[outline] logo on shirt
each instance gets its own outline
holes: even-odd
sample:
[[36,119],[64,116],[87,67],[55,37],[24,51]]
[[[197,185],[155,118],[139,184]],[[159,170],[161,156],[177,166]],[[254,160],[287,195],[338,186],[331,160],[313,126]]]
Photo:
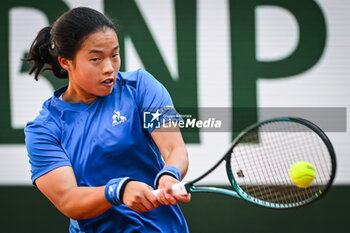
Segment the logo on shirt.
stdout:
[[160,116],[163,114],[159,112],[159,110],[158,109],[155,113],[149,112],[144,112],[144,128],[154,128],[159,129],[161,125],[159,117]]
[[112,123],[113,127],[122,123],[126,121],[127,119],[126,117],[121,115],[119,111],[114,111],[114,115],[112,117],[113,121]]
[[114,185],[110,185],[108,190],[108,194],[111,198],[113,196],[115,188],[116,188],[116,184],[112,184]]

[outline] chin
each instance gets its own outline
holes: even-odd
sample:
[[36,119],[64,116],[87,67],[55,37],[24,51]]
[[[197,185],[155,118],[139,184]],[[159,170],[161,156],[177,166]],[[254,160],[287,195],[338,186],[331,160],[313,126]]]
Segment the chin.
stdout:
[[99,96],[107,96],[112,93],[113,89],[112,87],[110,90],[101,92],[100,91]]

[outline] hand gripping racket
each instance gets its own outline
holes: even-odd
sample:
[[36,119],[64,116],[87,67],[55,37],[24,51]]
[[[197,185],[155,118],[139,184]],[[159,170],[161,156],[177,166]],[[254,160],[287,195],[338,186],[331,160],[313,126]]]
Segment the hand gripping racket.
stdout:
[[[229,196],[246,200],[252,203],[266,207],[282,209],[300,207],[319,199],[328,191],[334,179],[336,170],[336,160],[334,150],[330,141],[323,131],[316,125],[304,119],[291,117],[283,117],[268,120],[252,125],[238,135],[225,155],[210,169],[198,178],[188,182],[178,183],[172,187],[174,193],[185,194],[189,193],[204,192],[223,194]],[[290,167],[298,161],[303,161],[313,164],[316,174],[311,184],[305,188],[298,187],[291,179],[289,175]],[[233,188],[233,190],[214,187],[203,187],[194,185],[205,177],[220,165],[224,160],[226,163],[226,170],[229,181]],[[152,192],[157,196],[159,189]]]

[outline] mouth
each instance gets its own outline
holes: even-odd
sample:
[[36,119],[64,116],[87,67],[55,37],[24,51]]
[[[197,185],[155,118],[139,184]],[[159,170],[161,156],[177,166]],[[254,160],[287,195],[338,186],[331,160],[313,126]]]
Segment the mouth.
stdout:
[[102,83],[103,85],[108,86],[112,86],[114,83],[114,78],[109,78],[105,79]]

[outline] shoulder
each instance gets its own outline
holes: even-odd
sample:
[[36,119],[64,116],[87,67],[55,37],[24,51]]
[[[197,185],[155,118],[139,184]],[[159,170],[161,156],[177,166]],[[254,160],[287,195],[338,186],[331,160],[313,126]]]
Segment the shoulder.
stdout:
[[139,100],[143,98],[146,95],[151,95],[163,92],[165,88],[164,87],[154,76],[145,70],[143,69],[138,69],[138,70],[126,72],[119,72],[118,75],[118,79],[119,83],[123,86],[128,86],[133,88]]
[[43,133],[47,135],[57,136],[61,133],[61,129],[58,117],[58,110],[52,106],[52,96],[51,98],[44,102],[43,106],[39,114],[33,121],[29,121],[26,126],[24,131],[26,135],[26,137],[28,137],[30,133],[39,134],[43,134]]
[[123,79],[129,81],[139,81],[139,80],[144,78],[153,77],[150,73],[145,70],[141,68],[133,71],[123,72],[119,72],[119,73],[122,78]]
[[161,85],[152,74],[151,74],[142,68],[137,70],[126,72],[119,72],[119,78],[125,82],[127,84],[133,85],[138,89],[141,87],[159,85]]

